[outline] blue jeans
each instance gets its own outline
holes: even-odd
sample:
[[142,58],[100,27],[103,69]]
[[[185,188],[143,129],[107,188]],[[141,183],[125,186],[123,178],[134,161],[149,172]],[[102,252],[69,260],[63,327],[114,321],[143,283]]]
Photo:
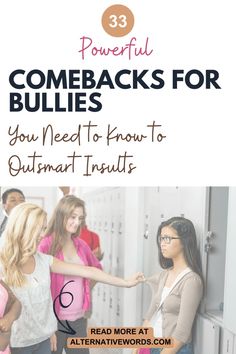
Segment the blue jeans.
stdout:
[[51,354],[50,344],[50,340],[48,339],[40,343],[26,347],[12,348],[10,348],[12,354]]
[[[176,353],[179,354],[193,354],[192,344],[190,343],[185,345]],[[151,348],[151,354],[161,354],[161,348]]]
[[[63,352],[63,348],[66,353],[66,354],[73,353],[85,354],[89,354],[89,348],[85,348],[73,349],[67,348],[67,338],[72,337],[86,337],[87,335],[87,319],[83,318],[82,318],[75,321],[68,321],[68,322],[72,328],[76,331],[76,335],[71,335],[58,331],[56,332],[57,340],[57,351],[51,353],[56,354],[62,354]],[[62,324],[66,324],[65,321],[61,321],[61,323],[58,323],[58,330],[62,329],[63,330]]]

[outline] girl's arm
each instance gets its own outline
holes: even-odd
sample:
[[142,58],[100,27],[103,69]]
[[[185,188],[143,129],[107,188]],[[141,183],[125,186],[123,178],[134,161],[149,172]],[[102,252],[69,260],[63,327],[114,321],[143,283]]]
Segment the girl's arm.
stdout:
[[106,273],[99,269],[92,267],[78,265],[65,262],[61,261],[54,257],[53,262],[51,266],[51,272],[67,275],[79,276],[85,278],[112,285],[122,287],[133,287],[139,283],[144,281],[144,277],[142,273],[135,273],[132,277],[128,279],[124,279],[110,275],[110,274]]
[[4,286],[8,293],[9,298],[7,304],[4,316],[0,319],[0,331],[2,332],[6,332],[10,331],[12,325],[15,320],[20,316],[21,310],[21,304],[10,289],[6,284],[2,282],[1,284]]
[[195,276],[188,279],[185,282],[181,296],[181,300],[179,313],[176,327],[172,336],[174,343],[174,348],[167,348],[163,349],[162,354],[173,354],[178,353],[179,349],[186,343],[191,333],[193,323],[202,295],[203,288],[201,280],[199,276]]
[[9,344],[10,340],[10,332],[4,332],[4,333],[0,331],[0,351],[4,351]]
[[100,247],[95,248],[93,251],[92,251],[96,258],[100,261],[103,259],[103,254]]
[[10,309],[0,320],[0,331],[5,332],[11,331],[10,330],[13,323],[19,316],[21,312],[21,304],[18,300],[16,298]]

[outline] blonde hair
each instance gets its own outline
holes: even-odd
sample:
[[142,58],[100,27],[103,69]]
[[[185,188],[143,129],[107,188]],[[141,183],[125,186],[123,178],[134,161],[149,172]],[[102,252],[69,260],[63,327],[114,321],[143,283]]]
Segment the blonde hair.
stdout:
[[[55,256],[57,252],[61,250],[63,246],[65,241],[66,227],[67,222],[69,218],[72,214],[75,209],[79,207],[83,208],[84,216],[85,218],[85,205],[84,201],[80,199],[73,195],[67,195],[60,200],[55,209],[51,219],[50,220],[45,234],[53,236],[52,243],[50,250],[51,255]],[[73,236],[79,235],[82,224],[78,226],[78,228]]]
[[24,275],[20,270],[22,265],[24,265],[28,258],[36,253],[39,237],[42,231],[46,217],[46,212],[38,206],[30,203],[23,203],[13,208],[11,212],[7,224],[5,231],[5,241],[0,254],[0,259],[3,269],[4,280],[9,286],[20,287],[24,284],[26,280]]

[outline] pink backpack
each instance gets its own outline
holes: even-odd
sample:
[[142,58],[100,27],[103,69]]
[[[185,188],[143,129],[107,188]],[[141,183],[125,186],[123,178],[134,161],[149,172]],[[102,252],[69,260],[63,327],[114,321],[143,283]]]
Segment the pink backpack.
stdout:
[[138,352],[140,354],[150,354],[151,350],[150,352],[150,348],[140,348]]

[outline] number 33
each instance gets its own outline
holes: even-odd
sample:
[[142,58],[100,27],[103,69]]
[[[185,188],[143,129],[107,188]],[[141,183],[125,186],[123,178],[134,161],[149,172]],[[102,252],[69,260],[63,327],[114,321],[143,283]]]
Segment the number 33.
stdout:
[[125,15],[119,15],[118,17],[115,15],[110,15],[109,20],[110,18],[111,22],[109,24],[110,27],[115,28],[118,26],[122,28],[125,28],[127,25],[127,19]]

